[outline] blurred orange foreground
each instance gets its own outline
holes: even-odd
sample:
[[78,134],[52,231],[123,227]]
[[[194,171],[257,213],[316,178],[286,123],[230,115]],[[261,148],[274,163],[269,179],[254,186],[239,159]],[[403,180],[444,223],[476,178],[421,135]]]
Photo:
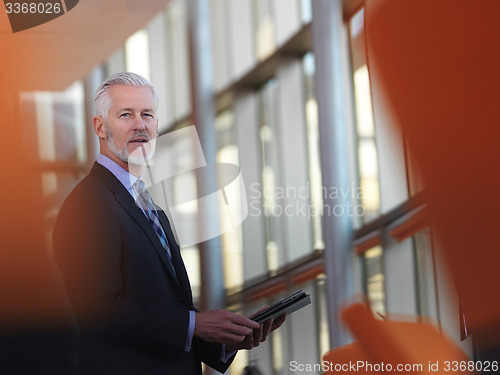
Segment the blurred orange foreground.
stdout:
[[[439,332],[434,325],[423,322],[395,321],[387,321],[376,319],[368,307],[362,304],[355,304],[344,309],[341,317],[358,341],[350,345],[335,349],[325,354],[323,358],[328,364],[329,370],[325,374],[331,375],[336,374],[357,373],[361,375],[390,373],[435,375],[441,373],[456,373],[462,375],[475,374],[476,365],[453,343]],[[338,366],[344,365],[344,368]]]
[[[479,351],[480,359],[500,360],[500,301],[498,297],[500,284],[500,237],[499,232],[500,194],[500,157],[499,153],[500,127],[500,24],[498,20],[500,1],[494,0],[471,1],[467,0],[368,0],[366,4],[366,28],[369,70],[382,82],[387,98],[425,181],[432,227],[442,255],[457,286],[468,324]],[[422,358],[448,360],[460,358],[461,354],[454,352],[453,345],[441,341],[432,329],[423,325],[397,326],[396,322],[370,321],[368,312],[355,305],[344,311],[344,320],[361,343],[349,348],[346,356],[345,348],[328,353],[325,358],[346,359],[353,355],[363,358],[368,352],[374,360],[394,361],[411,357],[411,349]]]

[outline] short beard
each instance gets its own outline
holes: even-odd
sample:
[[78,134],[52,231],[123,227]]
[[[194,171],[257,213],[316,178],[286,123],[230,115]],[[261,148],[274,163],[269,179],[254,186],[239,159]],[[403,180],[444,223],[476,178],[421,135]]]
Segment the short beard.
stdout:
[[[135,133],[127,142],[123,149],[119,150],[114,142],[112,134],[109,129],[105,124],[107,135],[105,140],[109,149],[117,158],[126,163],[131,164],[139,165],[143,165],[152,158],[155,152],[156,138],[150,139],[149,135],[144,131],[140,131]],[[138,136],[142,136],[146,137],[149,141],[147,143],[149,150],[146,154],[146,147],[141,145],[141,146],[137,148],[131,153],[128,152],[127,147],[129,143],[130,139]]]

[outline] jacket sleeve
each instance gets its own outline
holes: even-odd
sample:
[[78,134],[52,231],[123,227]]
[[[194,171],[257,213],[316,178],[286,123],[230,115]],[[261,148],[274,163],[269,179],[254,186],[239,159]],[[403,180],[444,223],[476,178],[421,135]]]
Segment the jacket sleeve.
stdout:
[[237,353],[233,354],[225,363],[221,359],[222,349],[222,345],[201,340],[197,340],[199,347],[199,351],[201,354],[201,361],[216,370],[224,374],[232,363]]

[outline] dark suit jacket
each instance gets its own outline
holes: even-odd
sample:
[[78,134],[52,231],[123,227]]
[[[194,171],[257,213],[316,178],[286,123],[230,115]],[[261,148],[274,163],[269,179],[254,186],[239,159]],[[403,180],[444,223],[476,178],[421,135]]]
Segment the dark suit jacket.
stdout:
[[62,273],[70,301],[80,328],[79,367],[80,375],[117,374],[135,374],[146,375],[163,374],[182,375],[201,374],[201,361],[223,373],[231,363],[220,362],[221,346],[194,338],[190,352],[184,352],[189,322],[189,310],[194,310],[190,286],[187,274],[166,215],[159,210],[160,219],[168,239],[177,276],[172,272],[166,252],[148,220],[126,189],[111,172],[96,162],[89,175],[81,181],[65,201],[57,219],[53,236],[53,245],[57,262]]

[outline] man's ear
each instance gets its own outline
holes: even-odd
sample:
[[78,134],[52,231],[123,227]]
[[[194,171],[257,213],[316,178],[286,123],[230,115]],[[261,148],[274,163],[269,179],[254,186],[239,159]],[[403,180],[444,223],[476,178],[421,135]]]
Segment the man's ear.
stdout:
[[94,130],[97,136],[102,139],[105,139],[107,135],[106,130],[104,123],[104,120],[102,116],[96,116],[93,118],[93,122]]

